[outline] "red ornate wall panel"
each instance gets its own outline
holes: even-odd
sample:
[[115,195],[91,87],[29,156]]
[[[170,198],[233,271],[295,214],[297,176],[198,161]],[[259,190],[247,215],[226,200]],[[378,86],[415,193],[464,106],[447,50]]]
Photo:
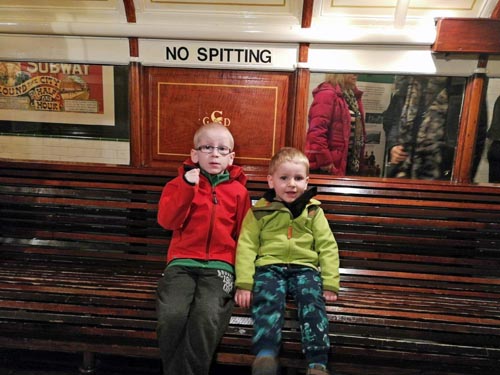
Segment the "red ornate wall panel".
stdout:
[[163,68],[147,68],[145,72],[146,81],[145,90],[144,125],[145,133],[143,144],[145,165],[177,168],[182,161],[189,157],[193,135],[197,128],[209,122],[220,122],[230,129],[235,139],[236,164],[245,166],[247,170],[265,170],[272,155],[285,144],[289,90],[292,73],[273,72],[239,71]]

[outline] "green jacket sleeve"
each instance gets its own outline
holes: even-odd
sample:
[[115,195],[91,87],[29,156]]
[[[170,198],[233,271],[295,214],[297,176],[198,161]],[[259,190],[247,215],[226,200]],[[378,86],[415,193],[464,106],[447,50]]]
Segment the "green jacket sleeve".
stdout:
[[320,266],[324,289],[338,293],[340,286],[339,261],[339,255],[338,246],[322,208],[318,208],[313,220],[313,233],[315,240],[315,248],[319,257],[319,266]]
[[252,210],[248,210],[243,222],[238,241],[236,253],[235,271],[236,275],[236,280],[235,284],[237,288],[248,290],[252,290],[254,281],[255,267],[255,261],[257,257],[260,246],[260,232],[259,223]]

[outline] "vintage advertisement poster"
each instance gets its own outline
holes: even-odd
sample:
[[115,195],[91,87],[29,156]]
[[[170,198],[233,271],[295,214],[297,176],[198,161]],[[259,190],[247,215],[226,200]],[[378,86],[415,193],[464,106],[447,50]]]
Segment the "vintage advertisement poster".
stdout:
[[89,125],[114,125],[114,88],[113,67],[97,65],[64,63],[28,62],[0,62],[0,120],[27,122],[63,123]]

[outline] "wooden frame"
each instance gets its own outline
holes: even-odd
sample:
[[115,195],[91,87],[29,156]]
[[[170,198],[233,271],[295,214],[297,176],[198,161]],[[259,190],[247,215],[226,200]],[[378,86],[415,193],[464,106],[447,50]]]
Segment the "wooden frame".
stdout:
[[293,73],[282,73],[164,68],[145,68],[144,73],[145,80],[144,89],[144,108],[141,140],[144,165],[152,167],[163,167],[176,170],[181,163],[188,158],[194,133],[198,127],[211,122],[220,122],[230,129],[235,139],[236,164],[244,165],[247,170],[266,172],[271,157],[279,148],[285,145],[286,129],[289,114],[288,107],[289,88],[292,84]]

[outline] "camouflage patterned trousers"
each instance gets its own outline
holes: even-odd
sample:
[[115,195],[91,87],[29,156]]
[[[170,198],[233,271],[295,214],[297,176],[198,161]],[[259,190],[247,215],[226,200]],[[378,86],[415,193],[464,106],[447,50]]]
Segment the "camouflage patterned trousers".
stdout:
[[292,265],[281,265],[260,266],[256,270],[253,294],[252,315],[254,323],[253,349],[256,354],[262,350],[271,351],[277,354],[280,348],[282,336],[282,327],[284,319],[285,304],[287,295],[292,296],[297,304],[303,350],[308,359],[321,353],[325,354],[329,351],[328,320],[326,315],[321,278],[319,272],[312,268]]

